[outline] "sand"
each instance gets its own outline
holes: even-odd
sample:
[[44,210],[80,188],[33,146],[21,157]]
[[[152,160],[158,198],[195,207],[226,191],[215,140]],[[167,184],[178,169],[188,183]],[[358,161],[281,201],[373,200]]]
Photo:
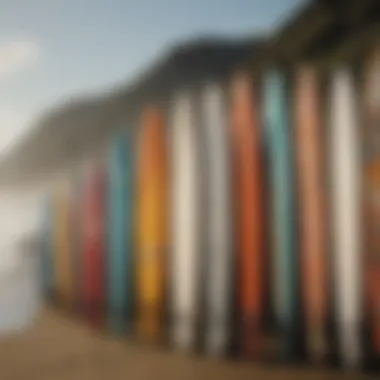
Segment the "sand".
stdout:
[[330,372],[300,369],[293,369],[261,367],[248,363],[213,359],[182,354],[125,341],[121,341],[106,335],[95,334],[87,329],[84,324],[73,320],[57,311],[48,309],[42,312],[34,326],[28,330],[6,339],[0,340],[0,380],[98,380],[102,379],[117,380],[121,379],[136,380],[172,380],[216,380],[309,380],[318,379],[329,380],[364,379],[368,377],[352,373]]

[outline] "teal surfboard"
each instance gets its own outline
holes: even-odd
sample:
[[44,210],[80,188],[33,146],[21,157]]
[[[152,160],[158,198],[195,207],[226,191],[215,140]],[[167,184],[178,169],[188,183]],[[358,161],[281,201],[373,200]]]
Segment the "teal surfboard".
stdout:
[[289,108],[289,94],[285,76],[276,70],[267,73],[264,84],[265,88],[264,110],[268,148],[271,191],[272,259],[274,315],[279,334],[278,348],[280,356],[287,359],[295,358],[298,354],[299,342],[299,287],[299,264],[296,239],[295,178],[292,150],[292,141]]
[[108,289],[108,321],[110,329],[116,333],[122,333],[126,331],[131,314],[132,298],[132,225],[132,144],[127,133],[116,137],[113,142],[110,152],[109,161],[109,192],[108,205],[109,209],[108,242],[108,257],[107,261],[108,273],[107,277]]
[[41,205],[41,228],[40,251],[41,273],[43,293],[47,301],[53,298],[55,286],[54,266],[53,262],[54,256],[53,248],[54,250],[53,239],[53,225],[54,219],[52,214],[53,210],[49,197],[47,196],[43,201]]

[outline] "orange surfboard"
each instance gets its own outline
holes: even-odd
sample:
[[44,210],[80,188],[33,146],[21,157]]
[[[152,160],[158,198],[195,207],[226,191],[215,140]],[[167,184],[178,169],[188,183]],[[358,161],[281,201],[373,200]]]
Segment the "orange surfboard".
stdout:
[[160,110],[154,107],[149,107],[143,114],[143,123],[138,147],[137,190],[137,243],[136,261],[137,293],[137,322],[138,336],[145,340],[157,341],[162,338],[164,318],[165,293],[166,289],[165,273],[167,241],[167,179],[166,156],[166,142],[164,126],[164,118]]
[[299,195],[300,213],[300,244],[301,276],[306,333],[306,344],[308,353],[312,360],[323,360],[327,353],[326,333],[328,306],[327,264],[326,237],[324,214],[325,210],[322,139],[322,129],[321,110],[319,102],[318,79],[314,70],[308,67],[302,67],[297,70],[295,93],[295,125]]
[[239,310],[240,348],[244,356],[254,357],[261,353],[262,345],[263,307],[265,259],[264,255],[263,186],[260,123],[258,96],[250,77],[245,73],[240,73],[233,79],[232,94],[232,121],[231,125],[235,200],[236,214],[237,257]]

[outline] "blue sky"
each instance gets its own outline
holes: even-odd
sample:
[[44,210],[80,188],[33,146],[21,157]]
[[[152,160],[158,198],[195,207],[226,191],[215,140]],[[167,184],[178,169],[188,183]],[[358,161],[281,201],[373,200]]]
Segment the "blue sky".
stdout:
[[185,39],[201,34],[220,34],[237,36],[269,31],[291,13],[303,0],[0,0],[0,150],[14,141],[19,134],[31,126],[41,112],[69,97],[106,89],[115,84],[127,82],[135,73],[148,64],[167,46],[178,40]]

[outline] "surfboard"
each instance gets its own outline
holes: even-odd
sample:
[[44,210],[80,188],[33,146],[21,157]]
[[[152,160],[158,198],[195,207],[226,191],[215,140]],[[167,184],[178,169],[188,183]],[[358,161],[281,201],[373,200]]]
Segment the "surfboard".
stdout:
[[43,201],[41,204],[41,253],[40,259],[41,265],[42,287],[44,296],[46,301],[50,301],[54,294],[55,289],[54,272],[54,243],[53,234],[54,230],[53,226],[54,220],[54,210],[50,193],[46,194]]
[[81,168],[78,168],[73,174],[71,178],[71,197],[70,206],[71,210],[70,215],[70,226],[71,248],[71,258],[73,278],[73,296],[74,302],[73,309],[79,316],[83,316],[83,226],[82,219],[83,197],[83,181]]
[[95,161],[87,166],[85,173],[83,209],[83,277],[84,312],[87,320],[91,327],[100,328],[104,327],[105,297],[106,290],[105,279],[105,233],[106,229],[105,225],[106,207],[106,182],[105,169],[102,163]]
[[206,290],[206,333],[205,337],[206,349],[210,354],[221,355],[225,353],[229,343],[230,323],[231,318],[230,305],[232,274],[231,267],[233,263],[231,236],[230,181],[230,170],[227,122],[228,122],[226,110],[227,100],[221,86],[215,83],[210,83],[204,86],[202,93],[204,138],[203,142],[206,155],[204,164],[208,166],[206,183],[207,195],[206,209],[208,224],[208,230],[206,246],[207,262],[207,278],[205,282]]
[[71,244],[72,243],[70,233],[70,215],[71,211],[70,202],[70,186],[68,181],[64,179],[58,186],[56,196],[56,205],[57,209],[56,214],[57,219],[56,242],[56,252],[55,269],[58,298],[60,305],[68,310],[72,310],[73,304],[74,288],[73,267],[71,249],[72,249]]
[[138,298],[137,303],[137,325],[139,337],[152,342],[159,342],[163,337],[163,333],[166,281],[165,271],[167,248],[167,170],[165,122],[164,117],[160,109],[152,106],[144,110],[142,120],[142,129],[139,137],[137,178],[137,246],[136,269]]
[[240,72],[233,77],[232,88],[231,125],[231,135],[233,159],[233,181],[235,209],[235,226],[238,268],[239,296],[240,333],[239,331],[240,351],[244,356],[253,358],[258,356],[262,348],[263,328],[264,265],[265,261],[264,255],[263,200],[262,187],[263,183],[260,120],[258,97],[250,77],[247,73]]
[[297,233],[295,201],[295,177],[292,153],[290,117],[288,113],[289,103],[289,96],[286,78],[281,72],[273,70],[266,73],[264,80],[264,112],[269,152],[269,163],[271,190],[272,255],[273,275],[274,284],[273,288],[274,312],[280,336],[280,357],[291,360],[296,359],[299,353],[299,310],[300,306],[299,287],[299,263],[296,231]]
[[199,251],[200,253],[200,196],[199,147],[193,111],[194,107],[189,93],[181,92],[174,97],[171,110],[170,135],[171,155],[170,159],[171,165],[171,207],[172,211],[171,220],[171,234],[172,238],[171,261],[171,336],[174,346],[181,350],[193,350],[196,344],[199,313],[198,309],[200,293],[198,286],[200,282],[201,273]]
[[336,69],[332,78],[331,89],[330,141],[331,147],[330,157],[331,161],[331,179],[332,237],[334,260],[334,274],[336,297],[336,309],[338,332],[339,350],[343,365],[348,366],[356,366],[360,364],[362,354],[361,349],[360,327],[362,315],[360,266],[360,224],[359,189],[360,185],[358,161],[359,152],[357,103],[355,97],[355,90],[352,76],[346,68]]
[[364,86],[363,133],[363,182],[364,186],[363,193],[364,219],[363,217],[364,225],[363,231],[365,238],[364,255],[364,265],[366,304],[366,309],[369,314],[369,323],[371,350],[376,358],[380,360],[380,249],[380,50],[377,50],[371,57],[365,68]]
[[318,78],[316,72],[310,67],[304,66],[297,68],[294,110],[295,120],[298,177],[300,213],[300,249],[302,294],[305,322],[307,351],[311,360],[321,362],[326,358],[328,348],[326,332],[328,313],[328,296],[329,290],[327,260],[327,244],[325,224],[325,206],[323,149],[321,108],[319,102]]
[[109,154],[108,167],[108,185],[109,189],[108,194],[108,249],[107,262],[108,280],[107,284],[108,292],[108,323],[111,330],[117,333],[122,333],[127,332],[131,321],[132,297],[132,283],[133,279],[132,256],[133,244],[132,240],[133,202],[132,194],[133,190],[133,151],[131,138],[128,133],[124,133],[115,137],[112,142]]

